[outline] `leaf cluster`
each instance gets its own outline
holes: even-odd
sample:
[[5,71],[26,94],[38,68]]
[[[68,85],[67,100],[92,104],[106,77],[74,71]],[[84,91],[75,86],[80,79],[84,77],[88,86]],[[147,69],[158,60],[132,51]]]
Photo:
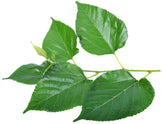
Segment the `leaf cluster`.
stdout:
[[[76,22],[76,32],[70,27],[63,23],[52,18],[52,23],[50,28],[43,41],[42,49],[41,48],[32,44],[38,54],[46,59],[41,65],[33,64],[27,64],[20,67],[6,79],[11,79],[24,84],[34,84],[36,85],[30,101],[27,107],[24,111],[24,113],[30,110],[37,110],[53,112],[63,111],[78,106],[82,106],[82,110],[79,116],[74,121],[82,119],[100,121],[104,121],[115,120],[131,116],[143,111],[145,109],[150,105],[154,97],[154,90],[149,81],[144,77],[137,81],[130,73],[129,70],[124,68],[119,61],[115,53],[119,48],[123,48],[128,37],[127,29],[123,21],[119,19],[114,15],[106,10],[95,6],[94,6],[77,2],[78,12]],[[79,37],[80,43],[83,49],[92,54],[101,55],[110,54],[114,54],[122,68],[122,69],[110,71],[93,71],[83,70],[74,63],[74,64],[67,62],[70,59],[74,61],[73,58],[79,51],[77,47],[77,37]],[[87,78],[83,72],[91,72],[95,74]],[[93,81],[88,79],[100,73],[103,73]]]

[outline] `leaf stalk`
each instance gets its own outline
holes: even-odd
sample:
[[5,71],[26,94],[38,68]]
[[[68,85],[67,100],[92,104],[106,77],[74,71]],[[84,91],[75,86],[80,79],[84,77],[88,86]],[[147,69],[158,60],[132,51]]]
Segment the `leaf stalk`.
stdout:
[[[155,72],[161,72],[161,70],[139,70],[127,69],[123,69],[130,72],[152,72],[150,73]],[[96,72],[101,73],[113,71],[114,70],[105,70],[101,71],[91,70],[82,70],[85,72]]]
[[77,65],[73,58],[71,59],[75,65]]
[[125,69],[126,71],[135,72],[161,72],[161,70],[137,70],[129,69]]
[[51,63],[45,70],[43,73],[42,77],[44,77],[47,72],[52,66],[56,64],[57,63]]
[[86,78],[88,79],[94,77],[100,73],[98,72],[96,72],[96,73]]
[[114,55],[119,64],[124,71],[124,68],[118,58],[115,52]]
[[153,72],[148,72],[148,74],[147,74],[142,78],[145,78],[151,74]]

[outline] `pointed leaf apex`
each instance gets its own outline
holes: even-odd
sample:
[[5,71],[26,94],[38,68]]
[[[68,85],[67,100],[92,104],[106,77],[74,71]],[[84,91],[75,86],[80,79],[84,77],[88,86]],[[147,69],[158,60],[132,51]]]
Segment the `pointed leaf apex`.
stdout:
[[5,80],[9,78],[7,78],[2,78],[2,80]]
[[84,4],[77,1],[76,2],[77,6],[83,5]]
[[45,50],[35,45],[31,42],[32,45],[36,51],[38,55],[45,57],[47,60],[47,54]]
[[76,1],[76,4],[79,4],[81,2]]
[[81,119],[79,117],[74,120],[72,121],[75,122],[80,120]]
[[52,17],[50,17],[53,22],[54,20],[54,18]]
[[27,107],[23,112],[24,115],[28,110]]

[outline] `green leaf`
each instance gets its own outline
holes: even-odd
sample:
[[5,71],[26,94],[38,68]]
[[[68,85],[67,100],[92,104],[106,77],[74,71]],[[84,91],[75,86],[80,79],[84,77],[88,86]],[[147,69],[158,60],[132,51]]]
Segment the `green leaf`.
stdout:
[[55,61],[55,54],[53,52],[51,56],[52,61]]
[[109,12],[101,8],[94,6],[77,2],[78,10],[76,24],[76,32],[80,39],[80,42],[82,46],[87,52],[98,55],[111,54],[112,54],[118,49],[123,47],[124,46],[128,36],[127,31],[127,29],[123,21],[119,19],[115,16]]
[[79,105],[82,105],[83,100],[87,94],[92,83],[92,81],[87,79],[84,75],[82,71],[78,66],[68,63],[60,63],[62,64],[57,64],[51,67],[44,77],[37,85],[35,89],[31,99],[28,106],[24,112],[24,113],[30,110],[43,110],[53,112],[61,111],[72,108]]
[[46,61],[40,65],[34,64],[29,64],[23,65],[20,67],[13,73],[7,78],[3,78],[6,79],[11,79],[16,81],[19,82],[26,84],[34,84],[38,83],[40,79],[42,79],[44,74],[45,74],[47,70],[46,70],[50,65],[51,64],[47,61]]
[[114,71],[103,74],[95,80],[83,104],[82,111],[80,115],[75,121],[82,119],[90,120],[103,121],[115,120],[127,117],[127,116],[131,116],[143,111],[145,109],[150,105],[154,97],[154,90],[149,82],[146,78],[142,78],[139,82],[128,72],[123,70],[116,70]]
[[46,51],[45,51],[41,48],[35,45],[31,42],[31,43],[36,51],[38,55],[45,57],[47,59],[48,58],[47,55]]
[[72,28],[71,28],[63,23],[59,21],[57,21],[52,18],[52,24],[43,42],[43,48],[47,53],[47,54],[50,59],[53,53],[55,54],[55,58],[57,63],[60,62],[64,62],[70,59],[72,59],[73,56],[78,53],[78,49],[76,47],[77,42],[76,41],[77,37],[75,33]]

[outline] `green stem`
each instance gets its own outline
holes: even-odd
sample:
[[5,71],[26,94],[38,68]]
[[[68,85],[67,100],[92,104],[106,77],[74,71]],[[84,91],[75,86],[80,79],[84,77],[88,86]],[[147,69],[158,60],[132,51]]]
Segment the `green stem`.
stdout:
[[53,63],[53,61],[51,61],[48,57],[47,61],[51,63]]
[[77,65],[73,58],[71,59],[75,65]]
[[96,73],[86,78],[88,78],[88,79],[93,77],[99,74],[97,71]]
[[125,69],[125,70],[133,72],[162,72],[159,70],[135,70],[129,69]]
[[118,58],[116,54],[114,52],[114,55],[119,64],[124,71],[124,68]]
[[85,72],[91,72],[100,73],[109,72],[113,70],[105,70],[101,71],[89,70],[82,70]]
[[153,72],[148,72],[148,74],[147,74],[142,78],[145,78],[151,74]]
[[[128,69],[124,69],[124,70],[132,72],[147,72],[149,73],[142,78],[145,78],[151,74],[153,72],[162,72],[159,70],[134,70]],[[98,71],[94,70],[83,70],[83,72],[95,72],[95,74],[88,77],[87,76],[88,79],[93,77],[99,74],[100,73],[109,72],[113,70],[110,70]]]
[[[159,70],[136,70],[128,69],[124,69],[124,70],[132,72],[162,72]],[[113,70],[105,70],[101,71],[91,70],[82,70],[85,72],[96,72],[100,73],[109,72]]]
[[42,77],[44,77],[48,70],[54,65],[55,65],[55,63],[51,63],[45,70],[43,73]]
[[[126,69],[124,68],[118,58],[116,54],[114,52],[114,55],[115,57],[122,69],[130,72],[147,72],[149,73],[142,78],[145,78],[153,72],[162,72],[159,70],[140,70]],[[95,74],[91,76],[90,76],[86,78],[91,78],[99,74],[100,73],[109,72],[113,70],[105,70],[101,71],[91,70],[83,70],[83,72],[95,72]],[[74,60],[72,58],[72,60],[74,63],[75,64]]]

